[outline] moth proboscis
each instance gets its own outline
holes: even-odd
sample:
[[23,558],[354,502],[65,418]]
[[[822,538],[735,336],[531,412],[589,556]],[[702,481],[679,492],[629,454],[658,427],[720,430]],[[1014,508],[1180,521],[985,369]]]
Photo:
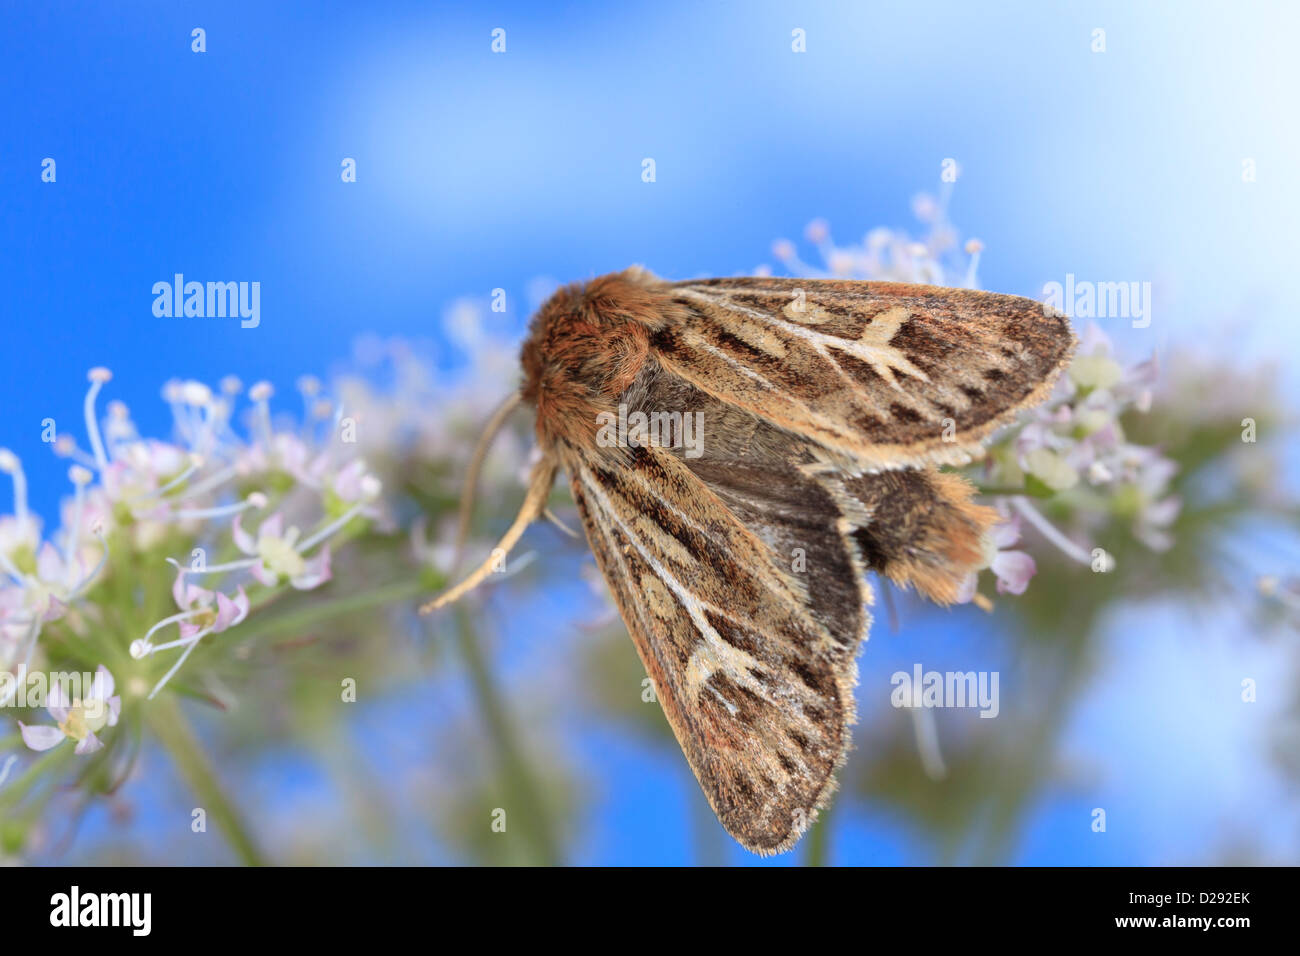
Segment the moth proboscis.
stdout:
[[[1032,300],[978,291],[899,283],[775,278],[735,278],[669,282],[634,268],[561,289],[535,315],[522,351],[523,385],[494,423],[519,402],[534,407],[541,457],[532,471],[523,507],[493,554],[510,551],[529,523],[541,516],[557,472],[565,471],[585,532],[678,742],[721,824],[745,847],[763,855],[789,849],[827,803],[850,742],[859,647],[870,629],[870,571],[945,605],[985,559],[985,536],[998,513],[973,501],[974,486],[941,466],[967,464],[989,434],[1046,397],[1076,342],[1067,320]],[[458,598],[490,574],[492,559],[422,610],[426,612]],[[671,435],[622,426],[657,420]],[[690,446],[681,441],[685,422],[695,427]]]

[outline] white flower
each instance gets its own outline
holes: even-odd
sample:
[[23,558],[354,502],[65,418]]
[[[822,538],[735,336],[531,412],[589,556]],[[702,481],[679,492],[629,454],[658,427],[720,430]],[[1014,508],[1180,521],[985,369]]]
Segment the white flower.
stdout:
[[[982,543],[984,547],[984,559],[979,570],[988,569],[992,570],[997,580],[997,589],[999,593],[1023,594],[1036,571],[1036,563],[1030,555],[1022,551],[1010,549],[1020,538],[1020,519],[1015,516],[1000,522],[992,527]],[[978,570],[966,576],[958,591],[957,603],[970,602],[975,596],[978,574]]]
[[50,622],[60,618],[67,612],[67,604],[88,578],[79,556],[75,555],[70,563],[47,540],[37,553],[34,574],[24,576],[18,588],[22,595],[21,606],[31,616],[43,622]]
[[312,460],[311,450],[303,440],[289,432],[277,432],[266,442],[260,442],[242,451],[236,461],[236,471],[242,475],[255,475],[277,470],[288,474],[309,487],[315,487],[318,483],[319,464]]
[[21,550],[35,551],[40,541],[40,520],[30,514],[21,519],[8,515],[0,516],[0,554],[11,557]]
[[58,726],[19,724],[24,743],[32,750],[45,751],[69,739],[77,742],[75,753],[81,755],[93,753],[103,745],[96,735],[106,726],[116,726],[121,705],[120,697],[114,695],[115,683],[111,673],[101,664],[86,699],[75,698],[70,701],[65,699],[62,683],[53,681],[48,697],[47,710]]
[[1080,354],[1075,357],[1068,370],[1069,377],[1079,388],[1110,389],[1121,381],[1123,372],[1119,364],[1107,355],[1088,355]]
[[27,488],[25,475],[18,457],[7,448],[0,448],[0,473],[9,473],[12,479],[14,492],[14,515],[0,515],[0,558],[10,560],[20,552],[35,553],[40,541],[40,520],[27,510]]
[[329,480],[328,486],[341,504],[352,505],[359,503],[370,504],[377,495],[372,483],[374,479],[363,459],[357,458],[341,469]]
[[286,579],[295,589],[308,590],[327,582],[331,577],[330,550],[327,544],[312,558],[304,558],[297,546],[300,533],[298,527],[290,527],[286,532],[282,515],[277,512],[262,523],[255,539],[242,529],[240,518],[236,517],[233,526],[234,543],[245,553],[258,559],[251,564],[251,572],[260,583],[273,587]]
[[1064,491],[1074,487],[1078,483],[1079,474],[1061,455],[1045,447],[1037,447],[1029,451],[1024,457],[1024,468],[1054,491]]
[[181,620],[179,626],[181,638],[189,638],[200,633],[219,633],[242,622],[249,614],[250,602],[243,588],[238,588],[234,599],[221,592],[206,589],[186,581],[186,572],[182,570],[178,574],[173,586],[173,596],[179,608],[191,616]]
[[1181,500],[1178,496],[1167,494],[1168,486],[1178,469],[1176,463],[1162,455],[1155,449],[1129,446],[1125,462],[1130,478],[1136,490],[1138,502],[1133,528],[1135,536],[1154,551],[1165,551],[1172,547],[1173,539],[1167,530],[1181,511]]

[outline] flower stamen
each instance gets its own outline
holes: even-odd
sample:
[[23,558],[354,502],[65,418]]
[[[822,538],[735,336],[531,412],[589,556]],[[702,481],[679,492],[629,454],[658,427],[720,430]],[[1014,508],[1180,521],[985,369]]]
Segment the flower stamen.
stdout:
[[83,408],[87,430],[96,466],[101,473],[107,470],[108,464],[95,410],[96,397],[105,383],[111,380],[112,374],[107,368],[97,367],[90,370],[88,377],[91,384],[84,399]]

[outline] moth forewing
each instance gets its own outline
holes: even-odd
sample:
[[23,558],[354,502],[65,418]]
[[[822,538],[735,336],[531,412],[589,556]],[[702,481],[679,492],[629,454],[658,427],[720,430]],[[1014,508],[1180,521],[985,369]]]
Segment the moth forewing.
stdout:
[[833,772],[843,759],[852,722],[855,669],[851,647],[840,643],[814,615],[799,587],[773,563],[766,547],[685,466],[665,450],[639,448],[629,468],[612,469],[580,459],[570,469],[573,494],[597,560],[608,581],[667,718],[716,815],[733,836],[753,852],[772,853],[790,847],[812,819],[831,788]]
[[667,369],[709,393],[873,468],[964,463],[980,441],[1022,409],[1042,401],[1069,356],[1075,340],[1064,317],[1047,315],[1042,305],[1029,299],[976,291],[894,283],[762,278],[705,280],[667,285],[668,295],[685,317],[661,324],[650,341],[656,358]]

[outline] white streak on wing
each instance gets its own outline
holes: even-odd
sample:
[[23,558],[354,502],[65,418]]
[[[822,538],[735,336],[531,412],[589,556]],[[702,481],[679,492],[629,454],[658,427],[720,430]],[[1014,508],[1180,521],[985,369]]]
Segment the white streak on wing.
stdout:
[[[688,664],[687,683],[697,695],[702,688],[707,689],[727,710],[733,717],[738,711],[738,707],[722,695],[720,691],[706,682],[713,671],[704,670],[702,665],[697,665],[698,653],[692,655]],[[596,526],[605,541],[607,553],[611,554],[619,563],[623,578],[635,587],[635,582],[618,546],[609,536],[606,527],[597,521]],[[640,621],[643,630],[648,634],[652,633],[653,624],[646,619],[641,601],[631,601],[632,609]],[[598,502],[595,505],[608,515],[608,509]],[[693,669],[702,673],[692,673]],[[655,692],[661,692],[658,687]],[[706,641],[709,636],[705,633]],[[610,520],[615,521],[611,515]]]
[[[606,525],[593,519],[592,523],[605,542],[606,546],[605,552],[618,562],[622,573],[622,579],[628,582],[630,588],[635,589],[637,583],[633,577],[620,549],[615,541],[610,538]],[[639,618],[643,632],[648,635],[652,633],[652,624],[646,618],[643,602],[634,600],[628,602],[631,606],[631,611]],[[661,690],[656,687],[657,694]]]
[[[631,476],[651,498],[657,501],[659,505],[677,517],[685,524],[705,536],[709,536],[709,531],[706,526],[665,497],[639,472],[630,471]],[[800,615],[806,622],[815,626],[810,617],[805,604],[801,600],[795,605]],[[727,613],[725,609],[715,607],[714,610],[735,621],[735,617]],[[771,550],[771,546],[759,536],[759,541]],[[801,582],[795,582],[801,587],[807,587]],[[807,592],[801,592],[805,598]]]
[[706,288],[695,288],[683,287],[679,290],[686,296],[696,298],[714,304],[719,304],[720,300],[729,309],[770,323],[772,316],[768,313],[743,305],[732,300],[727,293]]
[[[692,347],[700,349],[719,357],[745,375],[763,384],[769,391],[780,392],[774,385],[754,370],[737,361],[733,356],[703,340],[697,340],[690,343]],[[818,423],[829,432],[843,438],[853,439],[857,437],[851,432],[844,429],[839,422],[829,418],[818,412],[806,403],[788,394],[782,394],[784,399],[803,408],[809,419]]]
[[678,507],[671,501],[664,497],[661,491],[655,488],[646,477],[638,472],[629,470],[630,475],[647,494],[666,510],[675,516],[684,523],[706,537],[709,531],[701,522]]
[[[671,589],[703,638],[703,642],[693,652],[686,670],[686,684],[696,695],[705,688],[709,677],[719,669],[734,682],[749,689],[775,706],[762,687],[748,672],[748,667],[761,664],[755,657],[725,642],[705,617],[703,603],[666,568],[643,544],[636,533],[623,522],[604,491],[592,478],[589,470],[583,466],[580,479],[609,521],[621,530],[656,576]],[[729,712],[736,713],[735,703],[725,701],[714,687],[708,688],[728,705]]]
[[902,306],[893,307],[873,317],[858,341],[832,336],[780,318],[776,315],[754,310],[734,302],[726,293],[692,289],[682,289],[685,295],[753,316],[806,342],[835,368],[856,391],[857,386],[831,354],[831,347],[863,360],[894,389],[907,394],[894,377],[895,370],[928,383],[930,379],[924,371],[918,368],[898,349],[888,344],[901,324],[910,314],[910,310]]
[[739,362],[730,354],[706,341],[698,337],[691,345],[713,355],[723,359],[738,371],[747,377],[758,382],[770,391],[780,391],[774,384],[752,368]]

